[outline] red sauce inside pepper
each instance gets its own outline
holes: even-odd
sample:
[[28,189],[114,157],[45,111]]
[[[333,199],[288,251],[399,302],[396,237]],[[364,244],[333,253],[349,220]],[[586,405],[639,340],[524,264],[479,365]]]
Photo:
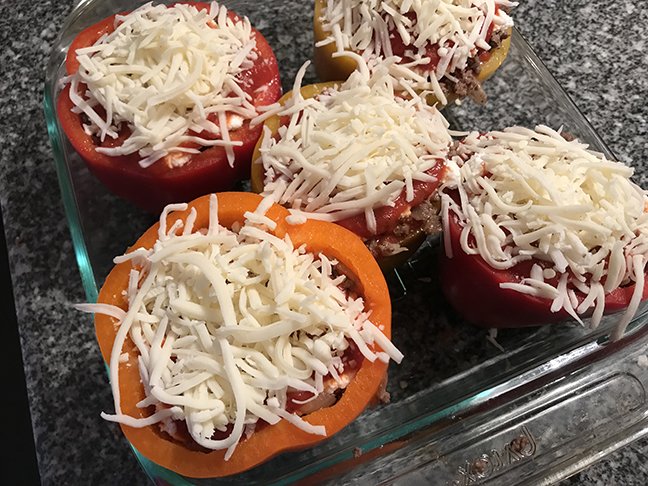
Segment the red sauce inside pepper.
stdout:
[[[406,55],[407,51],[418,51],[418,48],[412,45],[406,45],[402,38],[401,34],[394,28],[389,29],[389,35],[391,42],[392,53],[402,58],[404,63],[408,63],[414,61],[410,56]],[[440,61],[440,57],[438,51],[441,46],[437,43],[432,44],[428,43],[425,47],[425,57],[430,59],[428,63],[418,65],[417,68],[423,72],[427,72],[435,70]],[[477,55],[482,63],[488,61],[491,55],[491,51],[478,48]],[[491,39],[494,27],[494,22],[490,23],[485,40],[488,43]],[[416,13],[408,12],[405,16],[411,20],[414,25],[417,21]],[[452,49],[454,41],[449,41],[443,46],[448,49]],[[495,5],[495,16],[499,11],[499,6]]]
[[383,206],[374,210],[374,214],[376,221],[376,230],[375,234],[368,229],[364,212],[336,222],[338,224],[352,231],[364,239],[391,232],[396,226],[400,217],[405,213],[420,204],[431,196],[436,190],[444,178],[446,170],[446,166],[441,159],[440,162],[426,172],[426,173],[435,177],[436,181],[413,181],[413,188],[414,198],[410,201],[406,200],[407,195],[404,189],[391,206]]

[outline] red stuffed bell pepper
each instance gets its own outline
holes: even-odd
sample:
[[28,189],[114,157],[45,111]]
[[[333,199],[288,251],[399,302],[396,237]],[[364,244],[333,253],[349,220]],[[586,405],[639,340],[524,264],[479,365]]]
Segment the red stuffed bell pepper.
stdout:
[[191,478],[225,477],[251,468],[284,451],[312,446],[341,430],[378,398],[383,396],[389,358],[399,361],[403,357],[390,341],[391,308],[387,286],[380,270],[361,241],[349,231],[333,224],[309,220],[301,225],[286,224],[287,210],[252,193],[223,193],[199,198],[188,205],[169,206],[161,215],[160,222],[149,229],[118,262],[105,281],[96,304],[78,306],[95,314],[96,335],[104,358],[109,365],[116,412],[103,417],[120,423],[125,436],[139,452],[155,463]]
[[265,39],[247,20],[217,4],[188,2],[171,5],[146,5],[131,13],[112,16],[82,31],[73,41],[66,58],[67,83],[58,99],[58,114],[61,125],[72,145],[95,175],[114,193],[151,212],[157,212],[168,203],[187,201],[207,192],[230,189],[238,181],[249,177],[250,160],[254,146],[260,134],[260,127],[250,127],[250,119],[257,115],[257,108],[275,102],[281,94],[278,66],[273,51]]
[[648,298],[648,289],[644,284],[644,272],[648,249],[648,219],[644,210],[647,199],[646,193],[630,181],[633,169],[586,150],[587,146],[575,140],[567,141],[562,134],[540,125],[534,130],[517,127],[484,134],[473,133],[456,145],[447,184],[442,195],[445,253],[441,259],[440,276],[447,299],[466,320],[478,325],[493,328],[534,326],[571,319],[579,320],[591,316],[590,327],[597,327],[603,315],[624,310],[613,332],[613,339],[619,339],[637,312],[640,302]]
[[274,197],[289,208],[295,217],[307,217],[332,221],[349,229],[362,238],[385,270],[404,261],[416,250],[429,234],[439,231],[437,188],[443,180],[445,172],[444,162],[451,140],[445,119],[435,108],[426,104],[425,99],[413,92],[404,97],[395,91],[397,82],[386,65],[370,74],[366,68],[357,71],[344,83],[326,83],[299,87],[299,76],[294,90],[284,96],[265,123],[267,129],[259,140],[253,157],[252,188],[257,192]]

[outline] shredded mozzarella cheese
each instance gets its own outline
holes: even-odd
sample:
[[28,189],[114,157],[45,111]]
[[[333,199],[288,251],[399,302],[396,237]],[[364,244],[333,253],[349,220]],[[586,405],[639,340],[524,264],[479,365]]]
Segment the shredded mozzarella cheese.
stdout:
[[606,295],[622,286],[635,284],[634,294],[613,335],[614,340],[619,338],[638,309],[644,287],[644,270],[648,255],[648,194],[631,181],[633,169],[621,163],[608,160],[601,154],[588,150],[588,146],[576,140],[568,141],[557,131],[545,126],[537,126],[535,130],[519,127],[481,134],[473,132],[456,145],[456,154],[450,162],[455,176],[446,180],[444,189],[457,189],[460,201],[455,202],[444,193],[444,228],[451,211],[458,216],[462,226],[461,247],[468,254],[479,255],[495,269],[509,269],[523,261],[536,260],[529,275],[517,282],[503,283],[500,287],[551,300],[553,313],[563,309],[580,322],[580,315],[593,309],[590,326],[597,327],[602,317]]
[[251,96],[240,87],[237,77],[252,66],[257,57],[256,44],[249,20],[245,17],[233,22],[225,7],[212,2],[208,11],[186,4],[176,4],[170,7],[148,3],[128,14],[116,16],[114,31],[101,37],[93,46],[77,49],[76,54],[80,67],[70,78],[70,97],[77,113],[84,113],[90,121],[84,126],[85,132],[103,141],[107,138],[117,139],[124,125],[130,133],[120,144],[113,147],[98,147],[96,151],[113,156],[138,153],[142,158],[139,165],[147,167],[164,157],[170,166],[180,166],[187,162],[191,153],[199,152],[198,147],[221,146],[225,148],[230,166],[234,160],[233,147],[241,144],[229,138],[229,129],[240,127],[242,118],[248,119],[258,115]]
[[[466,69],[471,58],[481,52],[491,50],[487,40],[491,25],[494,32],[502,32],[512,27],[513,21],[503,7],[511,7],[518,4],[507,0],[326,0],[321,20],[324,31],[329,33],[327,38],[318,42],[317,46],[335,43],[336,52],[353,51],[361,54],[366,61],[378,58],[392,57],[394,40],[397,35],[405,47],[405,53],[399,64],[395,66],[401,76],[415,82],[416,88],[432,90],[444,105],[446,97],[440,92],[438,81],[445,77],[452,77],[453,73]],[[435,48],[438,61],[430,70],[430,48]]]
[[261,157],[253,163],[264,164],[264,194],[289,207],[295,223],[309,217],[333,222],[364,212],[369,230],[375,233],[376,223],[373,212],[377,208],[390,205],[405,190],[407,202],[413,200],[413,182],[435,180],[427,172],[445,159],[451,140],[447,122],[436,108],[428,105],[423,97],[413,93],[410,99],[402,98],[395,92],[397,81],[389,72],[389,63],[385,63],[372,73],[365,69],[356,70],[341,86],[326,90],[314,98],[304,99],[300,93],[300,80],[307,66],[303,66],[293,89],[293,96],[282,106],[273,107],[268,113],[290,117],[289,123],[279,128],[277,139],[266,130],[260,148]]
[[[272,424],[283,419],[312,434],[326,435],[325,427],[309,423],[298,415],[285,410],[290,389],[306,391],[316,395],[323,391],[323,378],[330,374],[338,379],[344,371],[342,357],[352,341],[368,360],[391,358],[399,363],[404,356],[371,321],[362,299],[350,296],[339,287],[346,277],[333,275],[337,262],[294,246],[289,238],[278,238],[267,231],[265,212],[271,202],[265,199],[236,232],[218,225],[216,195],[211,196],[209,228],[194,232],[179,231],[183,225],[194,225],[188,218],[168,228],[162,224],[158,241],[146,253],[144,271],[132,275],[139,286],[128,286],[128,312],[103,304],[79,305],[80,310],[105,314],[115,318],[118,328],[110,363],[110,373],[115,402],[115,414],[101,414],[105,419],[141,428],[164,420],[165,431],[174,429],[169,420],[185,420],[192,439],[207,449],[227,449],[225,459],[229,458],[249,426],[261,419]],[[139,419],[121,413],[119,390],[119,363],[124,362],[123,347],[128,337],[138,348],[141,379],[147,396],[139,406],[155,405],[158,410],[153,416]],[[216,431],[225,431],[229,424],[232,430],[226,438],[218,440],[211,438]],[[143,259],[143,250],[135,249],[139,259]],[[170,212],[164,211],[161,222]]]

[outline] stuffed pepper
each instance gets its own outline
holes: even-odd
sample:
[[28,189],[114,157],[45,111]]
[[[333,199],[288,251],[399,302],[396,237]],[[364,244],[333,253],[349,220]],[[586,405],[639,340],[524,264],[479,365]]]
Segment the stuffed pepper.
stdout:
[[392,69],[403,82],[409,82],[415,89],[430,92],[429,101],[445,104],[454,99],[469,97],[483,103],[487,98],[480,84],[493,74],[503,62],[508,52],[513,22],[507,11],[516,3],[505,0],[442,0],[438,1],[422,0],[405,1],[401,0],[316,0],[314,23],[315,49],[314,59],[317,72],[322,80],[344,80],[357,66],[357,59],[344,53],[349,51],[360,55],[369,63],[394,56],[399,60]]
[[445,118],[414,91],[401,93],[396,90],[397,80],[389,74],[389,63],[370,73],[366,65],[343,83],[326,83],[301,87],[301,80],[298,74],[293,91],[285,95],[277,106],[261,117],[272,116],[266,120],[264,132],[257,145],[253,159],[252,176],[253,189],[289,208],[294,219],[314,218],[334,222],[349,229],[361,237],[384,268],[392,267],[407,258],[428,235],[440,231],[439,202],[436,190],[445,175],[445,160],[452,139]]
[[250,158],[261,129],[250,126],[250,119],[257,116],[259,107],[275,102],[281,94],[277,61],[269,44],[247,19],[217,4],[186,2],[168,6],[149,3],[129,13],[115,15],[87,28],[74,39],[67,54],[64,87],[58,98],[57,109],[61,126],[73,147],[100,181],[111,191],[145,209],[157,213],[168,203],[188,201],[208,192],[231,189],[237,181],[248,178]]
[[102,417],[120,423],[125,436],[139,452],[155,463],[189,477],[220,477],[245,471],[284,451],[312,446],[341,430],[368,406],[385,397],[386,372],[390,358],[400,363],[402,355],[390,341],[391,308],[387,286],[380,270],[361,240],[344,228],[327,222],[311,221],[298,225],[287,224],[287,210],[253,193],[222,193],[203,196],[189,204],[167,205],[160,218],[124,255],[115,259],[116,265],[103,284],[97,303],[78,306],[83,310],[95,313],[96,336],[110,372],[115,411]]
[[538,126],[534,130],[518,127],[486,133],[471,133],[456,144],[448,164],[448,176],[441,195],[445,253],[442,259],[440,276],[445,294],[460,314],[475,324],[491,327],[513,327],[538,325],[570,319],[581,322],[587,317],[592,328],[597,327],[605,314],[624,311],[617,320],[612,338],[619,338],[648,295],[644,276],[648,247],[648,215],[646,211],[647,193],[630,180],[634,169],[589,150],[587,145],[567,135],[545,126]]

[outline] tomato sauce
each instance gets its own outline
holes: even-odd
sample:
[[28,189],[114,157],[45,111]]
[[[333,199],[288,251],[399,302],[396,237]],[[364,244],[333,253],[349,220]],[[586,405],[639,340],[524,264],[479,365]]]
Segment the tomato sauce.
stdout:
[[[403,40],[399,32],[392,27],[389,31],[389,37],[391,41],[391,46],[393,54],[402,58],[405,63],[414,61],[411,57],[406,55],[407,51],[412,50],[416,51],[418,49],[412,45],[406,45]],[[437,43],[429,44],[425,47],[425,57],[431,59],[425,64],[421,64],[416,67],[423,72],[429,72],[435,70],[440,61],[440,57],[438,51],[441,46]],[[477,54],[481,63],[487,62],[491,55],[491,50],[478,49]],[[492,21],[488,28],[487,34],[485,39],[487,43],[490,42],[494,28]],[[417,18],[415,12],[410,12],[404,15],[414,23],[416,23]],[[448,41],[443,47],[450,49],[454,46],[454,41]],[[495,16],[499,11],[499,6],[495,5]]]
[[374,210],[374,214],[376,221],[376,234],[372,233],[367,226],[366,219],[364,213],[359,214],[336,222],[361,237],[366,239],[392,231],[396,227],[401,216],[427,199],[434,193],[443,180],[447,168],[441,159],[437,164],[426,172],[426,173],[435,177],[435,181],[413,181],[414,196],[411,201],[406,201],[406,193],[405,188],[394,202],[393,206],[384,206]]

